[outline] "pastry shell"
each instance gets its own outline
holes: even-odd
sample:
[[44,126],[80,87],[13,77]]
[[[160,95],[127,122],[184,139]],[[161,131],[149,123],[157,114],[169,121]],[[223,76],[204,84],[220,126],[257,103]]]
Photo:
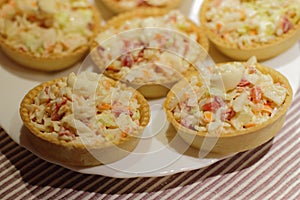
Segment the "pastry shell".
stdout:
[[115,0],[102,0],[103,4],[107,7],[112,11],[116,13],[126,12],[127,11],[134,10],[140,8],[144,9],[151,8],[160,8],[169,9],[173,9],[178,7],[182,1],[183,0],[169,0],[168,3],[162,6],[157,6],[145,5],[132,8],[128,8],[121,5]]
[[297,24],[293,29],[282,35],[277,37],[269,42],[263,43],[254,43],[253,45],[240,48],[235,44],[226,41],[216,34],[206,26],[206,11],[208,7],[210,0],[204,0],[204,1],[200,10],[199,16],[201,25],[203,28],[208,38],[213,44],[217,49],[225,55],[235,60],[243,61],[247,60],[251,57],[254,56],[260,61],[269,59],[274,57],[282,53],[287,50],[295,44],[300,38],[300,23]]
[[[143,94],[143,96],[149,99],[160,98],[166,96],[171,86],[177,82],[179,78],[171,77],[170,79],[166,80],[144,82],[133,81],[129,84]],[[145,18],[153,16],[156,17],[162,16],[166,14],[171,11],[166,9],[154,8],[149,8],[145,9],[138,9],[133,11],[122,13],[116,16],[109,20],[105,26],[101,28],[100,32],[104,31],[112,27],[119,28],[125,21],[137,18]],[[198,42],[202,47],[205,52],[202,53],[206,55],[198,55],[206,58],[209,47],[209,42],[204,33],[204,31],[193,22],[187,18],[185,19],[191,24],[191,28],[193,32],[197,33],[198,38]],[[91,52],[91,57],[97,66],[100,66],[100,61],[97,55],[96,50],[98,44],[95,40],[92,45]],[[123,78],[116,73],[115,73],[104,70],[105,75],[116,80],[120,80]],[[195,70],[192,66],[187,71],[178,76],[184,76]]]
[[126,138],[121,138],[117,143],[105,142],[99,142],[95,145],[84,143],[81,139],[77,139],[70,142],[46,135],[31,122],[29,114],[28,106],[32,104],[35,98],[44,87],[54,84],[61,80],[66,81],[66,77],[64,77],[45,82],[30,90],[23,99],[20,105],[20,115],[24,124],[29,130],[25,132],[26,136],[31,144],[39,154],[51,161],[64,165],[81,167],[101,165],[102,164],[108,164],[119,160],[127,156],[133,151],[139,142],[139,137],[144,129],[147,125],[150,119],[150,111],[148,102],[145,99],[140,93],[136,91],[135,95],[140,105],[140,126],[136,133],[128,135]]
[[101,19],[102,19],[101,15],[98,10],[94,5],[90,5],[93,13],[93,22],[94,20],[93,29],[93,35],[89,39],[88,44],[84,45],[74,51],[67,54],[61,55],[37,56],[32,54],[29,52],[25,52],[17,49],[11,46],[4,38],[0,36],[0,49],[11,59],[19,64],[28,68],[46,72],[57,71],[70,67],[74,64],[79,61],[88,53],[92,40],[97,32],[99,31]]
[[[269,67],[257,64],[256,68],[264,74],[270,74],[276,84],[278,82],[284,86],[287,90],[287,95],[285,101],[277,111],[276,114],[266,121],[260,124],[240,131],[236,131],[229,133],[222,133],[218,136],[210,135],[206,135],[207,132],[194,131],[181,125],[178,121],[175,120],[172,110],[173,106],[177,104],[176,94],[187,84],[186,80],[183,80],[174,85],[168,94],[164,103],[164,107],[168,120],[174,127],[179,135],[186,143],[195,148],[199,149],[207,155],[207,157],[213,156],[214,157],[225,156],[255,148],[265,143],[273,138],[280,130],[285,122],[286,114],[291,103],[293,94],[292,89],[286,77],[277,71]],[[204,140],[209,144],[215,144],[210,146],[204,145]]]

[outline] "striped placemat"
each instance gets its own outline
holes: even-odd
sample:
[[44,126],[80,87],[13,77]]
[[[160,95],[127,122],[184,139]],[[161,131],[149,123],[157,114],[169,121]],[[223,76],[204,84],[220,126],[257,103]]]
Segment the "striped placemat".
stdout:
[[271,141],[253,150],[237,154],[231,158],[225,159],[205,168],[163,177],[142,178],[120,179],[94,175],[81,174],[47,162],[40,159],[25,149],[13,142],[1,128],[0,135],[0,199],[111,199],[222,199],[300,199],[300,90],[295,97],[292,105],[288,113],[286,122],[280,133]]

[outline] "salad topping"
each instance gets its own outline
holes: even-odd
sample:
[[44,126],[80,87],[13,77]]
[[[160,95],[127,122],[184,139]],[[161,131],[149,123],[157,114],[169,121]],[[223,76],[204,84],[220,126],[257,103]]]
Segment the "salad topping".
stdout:
[[[117,74],[118,77],[121,77],[130,82],[136,81],[141,82],[147,81],[148,82],[162,80],[169,80],[185,72],[191,67],[190,63],[194,63],[199,57],[199,51],[206,52],[200,48],[197,42],[198,37],[190,22],[187,21],[186,17],[177,11],[172,11],[167,14],[157,17],[137,18],[125,21],[120,27],[111,27],[97,36],[96,40],[99,45],[97,49],[100,62],[100,68],[106,67],[106,72]],[[119,48],[121,51],[114,51]]]
[[33,104],[29,106],[31,122],[43,133],[67,142],[72,141],[77,141],[82,140],[91,144],[108,141],[116,143],[126,138],[130,134],[134,134],[139,128],[140,120],[141,116],[139,103],[134,89],[126,87],[122,84],[116,82],[104,76],[89,72],[83,72],[77,76],[72,72],[66,79],[56,82],[55,84],[47,86],[35,97]]
[[268,74],[264,74],[257,69],[256,59],[252,58],[246,63],[235,62],[226,64],[219,66],[221,76],[224,82],[224,88],[211,86],[209,90],[204,84],[200,75],[195,75],[190,78],[188,87],[183,87],[179,93],[178,98],[178,102],[172,109],[175,120],[183,126],[192,130],[214,134],[222,132],[226,133],[230,133],[236,130],[243,130],[255,126],[264,122],[271,118],[285,101],[287,93],[287,89],[278,82],[274,82],[272,77]]
[[239,47],[242,48],[246,46],[250,46],[256,43],[266,43],[288,32],[300,23],[300,0],[210,0],[208,4],[208,9],[206,13],[206,26],[228,42],[235,44]]

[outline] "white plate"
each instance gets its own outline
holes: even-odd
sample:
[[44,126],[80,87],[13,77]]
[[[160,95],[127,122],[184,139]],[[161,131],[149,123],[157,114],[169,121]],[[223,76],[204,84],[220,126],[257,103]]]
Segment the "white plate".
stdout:
[[[165,115],[162,109],[162,103],[164,99],[150,101],[152,116],[150,123],[143,135],[143,138],[135,150],[128,156],[121,160],[111,164],[87,168],[75,168],[71,166],[63,166],[81,173],[94,174],[122,178],[160,176],[168,175],[180,172],[201,168],[212,164],[223,158],[214,158],[204,159],[198,157],[198,152],[194,149],[188,149],[186,145],[181,139],[174,136],[174,131],[165,120]],[[1,113],[0,120],[0,124],[13,140],[47,161],[61,165],[61,164],[40,155],[35,151],[27,140],[24,134],[27,129],[23,127],[22,122],[19,116],[19,104],[23,97],[28,91],[39,83],[69,74],[72,71],[78,71],[79,65],[58,73],[45,73],[37,72],[25,69],[10,60],[0,52],[0,81],[1,103],[0,107]],[[300,68],[297,63],[300,63],[300,44],[296,44],[286,52],[273,59],[264,62],[264,64],[273,67],[283,73],[289,80],[295,93],[299,85],[300,73]],[[196,1],[190,0],[184,2],[180,10],[193,20],[198,23],[198,11],[202,1]],[[213,58],[216,62],[227,61],[229,60],[213,49],[210,53]]]

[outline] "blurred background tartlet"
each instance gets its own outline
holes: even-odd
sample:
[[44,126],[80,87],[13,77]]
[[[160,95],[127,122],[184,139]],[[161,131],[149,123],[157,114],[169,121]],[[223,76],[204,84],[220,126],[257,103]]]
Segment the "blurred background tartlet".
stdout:
[[177,81],[183,76],[193,70],[192,64],[199,59],[203,59],[207,56],[207,52],[209,48],[209,43],[201,28],[194,23],[177,10],[170,11],[166,9],[148,8],[122,13],[108,21],[106,25],[102,27],[99,33],[95,38],[91,51],[92,59],[103,73],[111,78],[129,83],[135,87],[147,98],[156,98],[165,96],[169,87]]
[[258,60],[265,60],[274,57],[287,50],[299,40],[300,36],[300,0],[288,0],[284,1],[278,0],[257,1],[229,0],[224,1],[216,0],[204,0],[200,12],[200,21],[210,41],[214,44],[217,49],[227,56],[235,60],[247,60],[252,56],[256,56]]
[[100,25],[101,16],[96,7],[86,0],[73,0],[61,1],[55,0],[51,1],[43,0],[32,1],[10,0],[6,0],[0,6],[0,46],[3,52],[13,60],[26,67],[43,71],[55,71],[64,69],[71,66],[85,56],[90,46],[91,41],[98,29]]

